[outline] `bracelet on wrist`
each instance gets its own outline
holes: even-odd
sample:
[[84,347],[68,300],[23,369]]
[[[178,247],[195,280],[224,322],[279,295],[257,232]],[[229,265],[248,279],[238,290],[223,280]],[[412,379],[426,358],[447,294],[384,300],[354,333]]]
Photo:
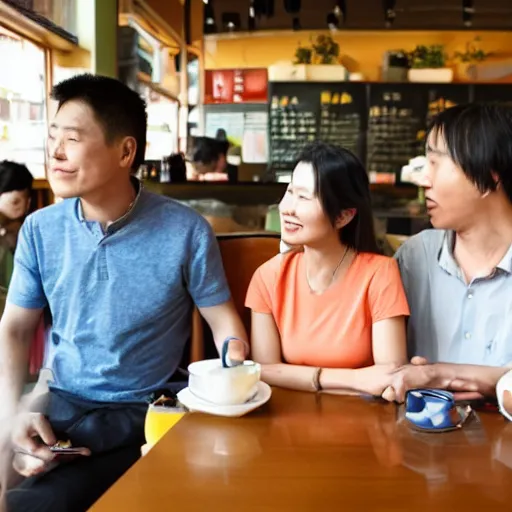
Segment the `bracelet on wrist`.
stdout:
[[323,369],[320,367],[316,367],[313,376],[313,387],[316,392],[322,391],[322,387],[320,381],[321,374]]

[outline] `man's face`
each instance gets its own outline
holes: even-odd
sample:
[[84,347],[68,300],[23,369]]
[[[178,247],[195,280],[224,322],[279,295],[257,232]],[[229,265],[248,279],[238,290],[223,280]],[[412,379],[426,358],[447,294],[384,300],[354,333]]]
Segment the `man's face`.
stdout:
[[421,178],[418,183],[425,188],[427,210],[433,226],[440,229],[460,230],[472,222],[483,206],[484,196],[466,176],[462,170],[452,159],[449,154],[442,133],[434,131],[429,134],[427,145],[427,162]]
[[30,203],[30,196],[28,190],[14,190],[0,194],[0,213],[1,213],[11,220],[15,220],[23,218],[27,214]]
[[134,139],[129,137],[107,143],[103,128],[95,117],[92,109],[82,101],[70,100],[62,105],[51,124],[48,140],[49,172],[48,178],[51,186],[56,196],[64,198],[73,197],[84,197],[97,194],[123,180],[127,179],[134,155],[136,145]]

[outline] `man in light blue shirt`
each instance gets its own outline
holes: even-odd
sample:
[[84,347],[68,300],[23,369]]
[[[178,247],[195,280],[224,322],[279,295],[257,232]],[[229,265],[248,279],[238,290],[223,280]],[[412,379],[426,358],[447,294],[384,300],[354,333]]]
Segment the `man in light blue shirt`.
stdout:
[[[86,509],[137,459],[142,442],[146,402],[157,389],[165,388],[178,366],[190,333],[192,306],[196,305],[210,326],[218,348],[230,337],[230,359],[243,359],[246,354],[246,333],[231,301],[216,240],[207,222],[192,210],[168,198],[149,193],[130,175],[143,163],[147,128],[145,105],[139,95],[114,79],[82,74],[57,85],[52,92],[59,108],[48,133],[49,180],[55,195],[65,200],[30,215],[22,227],[15,257],[15,265],[6,307],[0,326],[0,383],[2,391],[2,413],[14,415],[23,385],[28,349],[43,309],[49,307],[52,317],[48,365],[55,376],[46,401],[38,412],[17,414],[13,427],[14,466],[21,475],[30,477],[7,494],[8,507],[18,512],[38,510],[79,512]],[[74,446],[85,447],[79,459],[49,470],[58,460],[48,447],[58,440],[71,440]]]
[[497,382],[512,362],[512,110],[505,106],[473,104],[451,108],[438,115],[428,133],[427,153],[428,161],[420,184],[425,188],[427,209],[435,230],[427,230],[411,238],[396,252],[411,311],[408,327],[409,350],[415,364],[398,371],[392,389],[401,398],[406,389],[426,386],[473,392],[482,395],[494,395]]

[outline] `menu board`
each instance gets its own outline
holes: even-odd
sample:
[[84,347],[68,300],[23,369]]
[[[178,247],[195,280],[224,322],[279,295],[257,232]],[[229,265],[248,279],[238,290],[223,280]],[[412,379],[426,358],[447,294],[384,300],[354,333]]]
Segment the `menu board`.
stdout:
[[315,99],[301,94],[300,88],[291,87],[288,95],[272,94],[269,117],[270,129],[269,135],[271,144],[270,159],[273,169],[278,170],[291,170],[295,163],[301,151],[307,143],[315,141],[318,137],[318,104]]
[[366,83],[281,83],[270,83],[270,109],[269,118],[270,164],[274,170],[292,170],[299,154],[306,144],[318,140],[344,147],[360,157],[364,154],[363,148],[366,113]]
[[456,84],[430,84],[425,86],[427,91],[427,103],[426,126],[430,125],[431,121],[437,114],[446,109],[460,104],[464,104],[470,102],[470,90],[466,85]]
[[241,69],[239,70],[207,70],[205,73],[205,104],[219,103],[224,104],[257,103],[266,103],[268,95],[268,81],[266,69]]
[[445,109],[472,101],[512,103],[512,84],[471,84],[369,83],[353,82],[331,83],[269,83],[270,106],[269,124],[270,166],[277,171],[291,171],[299,153],[308,142],[320,140],[344,147],[364,160],[372,183],[396,183],[402,167],[415,157],[424,154],[427,130],[433,118]]
[[340,87],[325,89],[321,92],[320,103],[319,137],[322,141],[341,146],[357,155],[362,154],[362,118],[364,118],[364,107],[366,103],[365,94],[365,89],[358,84],[352,84],[348,83]]
[[367,168],[372,182],[383,183],[394,183],[397,175],[403,166],[408,163],[410,159],[424,153],[425,124],[427,105],[425,91],[404,86],[403,84],[379,84],[372,87],[368,115],[367,146]]

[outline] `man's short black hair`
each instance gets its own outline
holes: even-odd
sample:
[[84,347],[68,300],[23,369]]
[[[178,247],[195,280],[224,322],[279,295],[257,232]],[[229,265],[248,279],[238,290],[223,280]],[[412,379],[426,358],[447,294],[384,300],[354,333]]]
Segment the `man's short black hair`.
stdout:
[[22,191],[26,190],[31,193],[32,188],[33,176],[25,165],[12,161],[4,160],[0,162],[0,194],[13,191]]
[[198,137],[195,141],[192,158],[193,162],[197,163],[198,162],[205,165],[211,164],[217,161],[221,155],[226,156],[229,148],[229,142],[218,140],[208,137]]
[[496,104],[468,104],[452,107],[442,112],[435,117],[429,129],[429,134],[440,135],[444,140],[450,157],[462,170],[472,183],[483,193],[490,191],[495,191],[499,183],[510,202],[512,202],[512,107]]
[[136,141],[137,147],[132,169],[136,171],[144,161],[146,146],[147,118],[146,105],[141,96],[118,80],[104,76],[85,74],[81,74],[61,82],[53,87],[51,97],[58,102],[58,109],[67,102],[73,100],[83,101],[92,109],[97,119],[103,127],[107,144],[119,138],[127,136],[133,137]]

